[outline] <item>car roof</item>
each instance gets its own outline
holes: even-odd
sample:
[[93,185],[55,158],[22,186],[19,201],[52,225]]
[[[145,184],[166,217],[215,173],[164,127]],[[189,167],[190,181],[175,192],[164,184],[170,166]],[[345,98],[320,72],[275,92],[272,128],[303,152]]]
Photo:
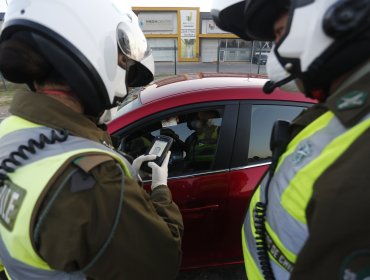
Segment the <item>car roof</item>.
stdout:
[[145,116],[171,108],[197,103],[218,101],[237,100],[272,100],[295,101],[301,102],[314,103],[312,99],[306,98],[303,94],[297,93],[289,93],[276,89],[273,93],[268,95],[263,93],[262,88],[267,80],[265,75],[258,75],[227,73],[199,73],[197,74],[186,74],[167,78],[159,80],[151,84],[144,89],[138,91],[135,95],[134,100],[121,108],[108,125],[108,131],[112,133],[125,126]]
[[204,91],[221,89],[225,89],[229,90],[233,88],[258,88],[263,86],[266,81],[265,76],[250,76],[241,74],[227,75],[205,74],[202,73],[198,74],[187,74],[157,81],[157,82],[149,86],[140,93],[140,99],[142,104],[146,104],[160,99],[172,97],[176,95],[182,95],[193,94],[197,92]]

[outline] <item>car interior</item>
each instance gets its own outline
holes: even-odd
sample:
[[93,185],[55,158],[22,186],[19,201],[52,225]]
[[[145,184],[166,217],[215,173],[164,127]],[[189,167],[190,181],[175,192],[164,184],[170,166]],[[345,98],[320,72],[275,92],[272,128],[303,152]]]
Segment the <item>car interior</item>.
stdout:
[[[171,148],[171,156],[169,164],[169,176],[178,176],[185,175],[190,173],[206,171],[212,168],[213,163],[217,149],[217,145],[222,119],[222,110],[201,110],[203,111],[191,112],[167,117],[163,119],[156,120],[138,128],[122,138],[119,148],[125,155],[131,161],[141,155],[147,153],[155,136],[164,135],[172,137],[174,141]],[[142,179],[150,179],[150,170],[143,170]]]

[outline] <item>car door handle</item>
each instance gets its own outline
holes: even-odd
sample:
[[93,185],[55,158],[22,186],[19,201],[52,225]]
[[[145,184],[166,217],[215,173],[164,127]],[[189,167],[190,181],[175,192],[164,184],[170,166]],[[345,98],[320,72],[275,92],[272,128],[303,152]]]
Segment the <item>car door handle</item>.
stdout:
[[180,210],[185,214],[191,213],[202,212],[212,210],[218,209],[219,207],[218,203],[213,205],[209,205],[201,207],[189,208],[184,208]]

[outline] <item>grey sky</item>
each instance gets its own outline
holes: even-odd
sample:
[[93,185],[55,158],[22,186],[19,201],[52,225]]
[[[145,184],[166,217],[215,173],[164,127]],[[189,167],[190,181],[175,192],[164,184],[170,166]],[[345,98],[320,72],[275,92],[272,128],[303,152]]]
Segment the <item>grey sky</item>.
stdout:
[[[207,12],[210,10],[211,4],[211,0],[154,0],[156,1],[150,0],[121,0],[124,1],[128,1],[130,6],[149,7],[200,7],[201,12],[202,11]],[[6,1],[12,1],[10,0],[0,0],[0,12],[4,12],[6,8]]]

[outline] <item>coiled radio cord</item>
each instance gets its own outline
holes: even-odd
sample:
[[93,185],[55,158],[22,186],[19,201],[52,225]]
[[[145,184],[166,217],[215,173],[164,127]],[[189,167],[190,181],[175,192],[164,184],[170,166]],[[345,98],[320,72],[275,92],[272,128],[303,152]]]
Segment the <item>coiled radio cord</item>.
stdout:
[[270,167],[268,180],[265,192],[265,202],[260,202],[262,201],[257,202],[253,210],[254,223],[255,231],[255,237],[256,247],[259,263],[265,280],[275,280],[275,279],[268,254],[268,247],[266,239],[266,231],[265,220],[268,201],[268,190],[273,174],[274,169],[273,162]]
[[267,229],[266,231],[265,221],[268,202],[268,196],[270,184],[276,168],[279,158],[284,152],[289,141],[290,137],[290,123],[286,121],[282,120],[278,120],[274,123],[271,135],[270,144],[270,148],[272,152],[272,161],[268,173],[268,179],[265,190],[265,198],[264,202],[260,201],[256,203],[253,213],[255,230],[255,234],[256,248],[259,261],[263,276],[267,280],[275,280],[275,278],[270,261],[268,254],[268,246],[266,238]]
[[26,160],[30,157],[26,154],[35,154],[39,150],[44,149],[46,145],[54,144],[57,142],[62,142],[66,141],[70,133],[65,129],[58,131],[52,129],[50,137],[46,136],[45,134],[41,133],[38,140],[33,139],[29,139],[26,145],[20,145],[17,150],[10,153],[8,157],[1,162],[0,167],[0,180],[6,179],[7,177],[5,173],[10,173],[14,172],[16,168],[22,165],[20,159]]

